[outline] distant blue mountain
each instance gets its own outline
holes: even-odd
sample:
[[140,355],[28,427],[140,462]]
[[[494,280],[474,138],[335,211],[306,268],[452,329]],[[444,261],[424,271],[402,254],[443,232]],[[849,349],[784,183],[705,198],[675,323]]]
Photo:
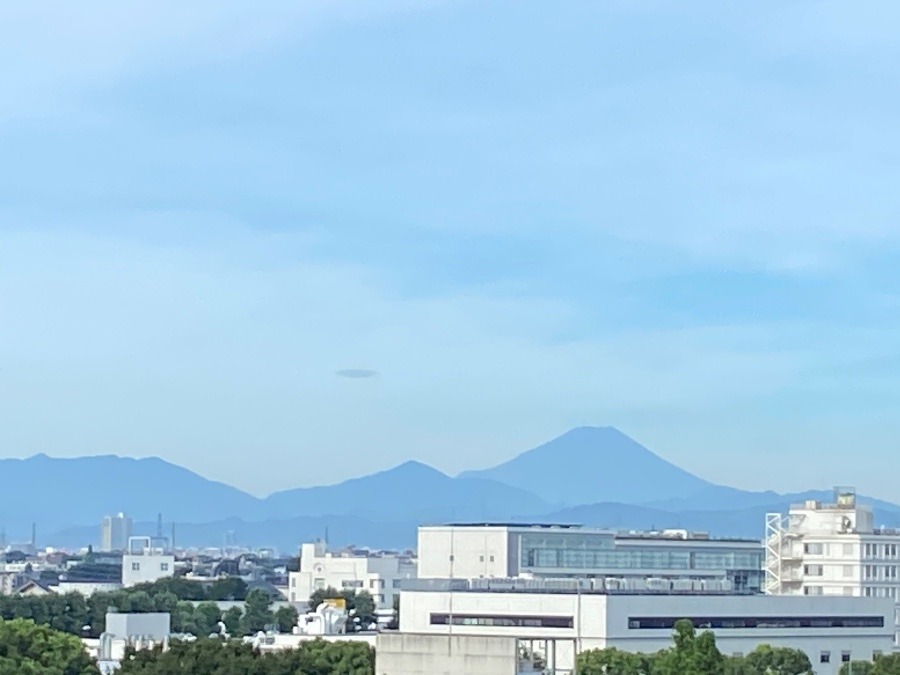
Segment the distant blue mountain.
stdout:
[[[708,482],[664,460],[614,428],[581,427],[491,469],[465,472],[454,478],[414,460],[388,470],[326,486],[286,490],[261,499],[156,458],[138,460],[111,456],[53,459],[42,454],[25,460],[0,460],[0,528],[5,528],[10,539],[25,540],[32,522],[37,523],[39,544],[72,545],[98,544],[101,516],[123,510],[143,525],[136,527],[137,533],[154,533],[156,513],[162,513],[166,523],[176,521],[178,542],[193,545],[221,545],[226,531],[234,530],[236,541],[250,545],[274,545],[286,551],[307,540],[322,536],[327,526],[332,542],[380,547],[409,547],[414,545],[417,524],[456,521],[523,520],[578,523],[615,529],[683,528],[705,530],[716,536],[762,537],[765,512],[786,512],[792,502],[832,499],[829,491],[813,491],[790,494],[745,491]],[[900,527],[900,506],[860,496],[860,501],[873,506],[877,526]]]
[[492,468],[461,473],[460,477],[489,479],[535,493],[548,503],[571,506],[602,501],[636,504],[662,499],[685,498],[716,486],[668,462],[613,427],[578,427],[559,437]]
[[101,517],[123,511],[137,520],[154,520],[159,513],[185,521],[205,522],[233,514],[259,515],[259,504],[255,497],[225,484],[209,480],[185,469],[157,458],[135,459],[108,455],[73,458],[52,458],[45,455],[38,455],[25,459],[0,459],[0,527],[5,527],[10,538],[22,540],[30,534],[31,523],[37,523],[39,538],[45,540],[48,532],[71,526],[93,524],[98,531]]
[[295,489],[276,493],[265,500],[264,505],[267,513],[272,517],[291,515],[322,516],[332,514],[348,515],[388,521],[442,522],[448,520],[508,519],[514,514],[536,514],[546,512],[551,507],[533,493],[497,482],[480,478],[452,478],[431,467],[419,462],[410,461],[389,470],[327,486]]

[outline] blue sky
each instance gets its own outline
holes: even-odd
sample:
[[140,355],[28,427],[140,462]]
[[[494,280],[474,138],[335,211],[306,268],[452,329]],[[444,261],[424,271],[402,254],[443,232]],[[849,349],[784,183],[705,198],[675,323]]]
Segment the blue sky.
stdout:
[[[790,490],[850,483],[867,493],[900,501],[893,473],[900,427],[900,52],[898,3],[762,1],[741,6],[711,2],[432,1],[235,3],[8,3],[0,9],[0,432],[0,453],[7,456],[96,454],[157,455],[256,493],[341,479],[416,458],[449,472],[491,465],[580,424],[614,424],[663,456],[707,478],[746,488]],[[376,371],[372,378],[335,375],[352,369]]]

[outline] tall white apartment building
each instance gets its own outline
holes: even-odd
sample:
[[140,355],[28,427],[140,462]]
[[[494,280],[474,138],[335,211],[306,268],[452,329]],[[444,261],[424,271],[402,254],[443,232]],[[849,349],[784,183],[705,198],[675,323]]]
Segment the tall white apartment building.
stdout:
[[402,580],[416,578],[416,562],[411,556],[382,552],[347,550],[336,552],[328,551],[325,542],[306,543],[301,546],[300,571],[289,573],[289,602],[307,602],[313,591],[330,588],[340,591],[351,590],[355,592],[367,591],[373,598],[378,609],[391,609],[395,598],[399,593]]
[[121,512],[114,516],[105,516],[101,523],[101,545],[100,549],[102,552],[125,551],[129,540],[132,535],[132,519]]
[[[856,596],[890,598],[896,603],[900,597],[900,531],[875,527],[872,510],[858,503],[854,489],[836,489],[834,504],[811,501],[791,506],[788,514],[771,513],[766,515],[766,535],[765,592],[770,594],[818,596]],[[895,642],[900,647],[900,631]]]

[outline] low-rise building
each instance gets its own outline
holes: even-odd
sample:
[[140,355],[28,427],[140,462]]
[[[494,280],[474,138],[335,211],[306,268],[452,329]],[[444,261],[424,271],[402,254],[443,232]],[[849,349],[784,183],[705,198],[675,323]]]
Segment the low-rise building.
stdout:
[[466,579],[523,577],[546,578],[610,578],[633,579],[655,578],[728,581],[736,591],[760,592],[762,587],[764,548],[760,540],[732,539],[713,539],[708,534],[677,530],[654,532],[616,532],[571,525],[548,524],[482,523],[419,527],[418,532],[418,578],[459,578]]
[[122,586],[126,588],[144,583],[151,583],[159,579],[173,576],[175,569],[175,558],[164,546],[154,542],[151,537],[133,537],[129,539],[128,550],[122,558]]
[[[698,630],[712,630],[723,654],[746,654],[762,644],[799,649],[807,653],[817,675],[836,675],[842,664],[854,660],[868,660],[893,648],[893,603],[887,598],[778,596],[678,590],[677,582],[653,584],[644,589],[618,590],[602,580],[486,580],[466,581],[458,580],[422,580],[410,584],[411,589],[402,591],[399,634],[514,638],[530,649],[546,649],[551,642],[559,669],[570,670],[579,651],[612,647],[631,652],[653,653],[671,646],[673,626],[681,619],[689,619]],[[396,675],[379,667],[376,672]]]
[[341,591],[367,592],[372,595],[377,608],[385,609],[393,606],[394,598],[399,594],[402,581],[416,578],[416,562],[411,556],[396,553],[350,550],[330,552],[323,542],[302,544],[300,560],[300,571],[289,573],[288,600],[294,603],[306,603],[315,590],[331,588]]

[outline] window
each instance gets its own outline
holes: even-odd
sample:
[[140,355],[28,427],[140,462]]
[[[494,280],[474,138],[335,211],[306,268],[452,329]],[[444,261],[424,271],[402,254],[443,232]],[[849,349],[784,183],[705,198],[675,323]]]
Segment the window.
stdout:
[[820,596],[824,594],[824,587],[815,585],[808,585],[804,587],[804,594],[811,596]]
[[430,614],[430,625],[456,625],[479,626],[525,627],[536,628],[574,628],[574,616],[546,616],[500,615],[448,614]]
[[342,580],[342,588],[362,588],[363,584],[362,580]]
[[830,661],[830,652],[828,651],[822,651],[820,654],[820,663],[829,663]]
[[804,574],[810,576],[823,576],[823,566],[818,564],[815,565],[806,565],[804,568]]
[[140,563],[138,562],[132,562],[131,567],[132,571],[140,571]]
[[492,554],[489,558],[489,562],[493,563],[495,560],[495,558]]
[[401,588],[401,581],[403,580],[398,579],[394,579],[392,582],[392,588],[397,589]]
[[843,575],[845,578],[854,576],[853,575],[853,566],[851,565],[844,565],[842,569],[843,573]]
[[[746,629],[750,628],[771,629],[821,628],[853,628],[884,627],[884,616],[777,616],[713,617],[687,617],[697,629]],[[628,620],[630,629],[672,629],[679,620],[686,617],[630,617]]]
[[163,572],[168,572],[169,570],[169,563],[160,563],[160,571]]
[[482,563],[485,561],[485,557],[482,555],[480,556],[479,557],[479,562],[483,562]]
[[853,587],[848,586],[844,586],[842,590],[842,594],[845,596],[853,596]]
[[841,656],[841,661],[844,663],[849,663],[851,660],[851,652],[849,651],[842,651]]
[[318,590],[321,590],[325,588],[325,579],[323,578],[316,578],[314,581],[314,588]]
[[296,577],[294,577],[292,576],[290,580],[290,584],[292,588],[296,587],[296,581],[297,581]]
[[823,545],[820,543],[808,543],[804,545],[804,553],[811,555],[823,555]]
[[848,544],[844,543],[842,548],[842,552],[844,557],[848,557],[853,556],[853,544]]
[[449,557],[449,561],[452,562],[454,562],[454,555],[451,554]]

